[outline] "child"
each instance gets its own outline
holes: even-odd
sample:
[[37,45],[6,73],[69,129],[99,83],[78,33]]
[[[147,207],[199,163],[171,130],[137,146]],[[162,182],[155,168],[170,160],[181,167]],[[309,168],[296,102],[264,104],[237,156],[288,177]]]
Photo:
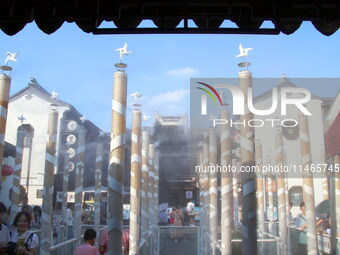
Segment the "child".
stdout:
[[93,246],[95,243],[96,238],[96,234],[95,230],[91,229],[87,229],[84,234],[84,244],[81,245],[77,247],[73,254],[74,255],[100,255],[100,254],[97,248]]

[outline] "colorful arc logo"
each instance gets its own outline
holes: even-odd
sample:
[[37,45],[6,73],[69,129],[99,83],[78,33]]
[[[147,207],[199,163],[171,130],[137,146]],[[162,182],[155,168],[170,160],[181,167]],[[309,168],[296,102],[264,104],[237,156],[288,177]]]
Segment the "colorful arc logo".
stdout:
[[[219,95],[215,89],[211,86],[205,83],[201,82],[197,82],[197,83],[202,85],[210,89],[216,96],[219,101],[219,102],[222,107],[223,104],[221,99]],[[204,88],[198,87],[196,87],[196,88],[201,90],[207,93],[211,98],[216,105],[217,103],[216,98],[214,96],[210,91]]]

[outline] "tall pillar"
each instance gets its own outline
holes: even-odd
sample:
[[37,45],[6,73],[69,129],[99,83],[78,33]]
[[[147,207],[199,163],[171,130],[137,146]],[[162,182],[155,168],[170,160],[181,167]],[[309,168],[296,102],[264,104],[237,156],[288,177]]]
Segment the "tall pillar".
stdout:
[[[203,229],[204,227],[204,236],[203,234],[202,236],[204,242],[204,249],[205,253],[203,254],[209,254],[210,246],[209,235],[210,237],[209,228],[209,210],[210,212],[209,204],[210,206],[209,199],[210,178],[207,173],[204,178],[204,184],[203,182],[204,188],[204,209],[203,207],[204,224]],[[209,146],[207,142],[205,142],[203,146],[203,165],[208,168],[209,162]]]
[[158,247],[158,233],[157,235],[158,228],[159,210],[159,195],[158,197],[159,191],[159,153],[156,147],[156,150],[154,160],[154,164],[155,182],[155,190],[154,197],[155,205],[154,209],[155,217],[155,246],[154,253],[155,255],[159,254]]
[[[314,198],[313,175],[311,171],[303,170],[303,192],[306,208],[306,222],[307,238],[307,250],[309,255],[315,255],[319,252],[317,250],[316,227],[315,204]],[[299,127],[300,145],[302,165],[303,169],[309,168],[310,170],[311,160],[310,142],[308,120],[306,116],[301,113],[298,117],[299,121]]]
[[[290,207],[289,194],[288,177],[288,173],[285,173],[284,176],[285,193],[286,210],[286,217],[287,219],[286,220],[288,225],[290,222],[290,216],[289,218],[290,211]],[[288,243],[290,240],[291,239],[288,239]],[[285,159],[284,162],[286,162]],[[290,247],[289,245],[288,248]]]
[[[232,235],[233,213],[233,201],[232,178],[232,172],[223,172],[222,170],[221,177],[221,244],[222,248],[221,255],[232,255]],[[221,167],[226,166],[226,167],[231,166],[231,136],[230,127],[227,125],[221,125],[221,135],[220,139],[221,145]],[[227,121],[230,117],[227,109],[222,109],[221,114],[221,119],[226,119]]]
[[[247,173],[242,176],[242,205],[243,241],[243,255],[257,255],[257,239],[256,216],[256,185],[254,173]],[[250,71],[239,71],[239,84],[244,96],[245,111],[246,111],[245,115],[241,115],[240,122],[243,123],[240,128],[241,143],[240,141],[241,149],[241,165],[244,166],[249,165],[254,166],[254,129],[248,125],[248,122],[253,116],[248,108],[248,88],[252,88],[252,76]]]
[[[329,198],[328,178],[328,173],[325,171],[323,174],[322,182],[323,198],[324,200],[328,200]],[[325,150],[322,148],[320,151],[320,162],[321,164],[325,164],[327,163],[326,160]],[[324,146],[323,144],[322,146]]]
[[[286,205],[285,196],[285,192],[284,173],[280,172],[276,180],[277,180],[277,185],[278,207],[279,228],[280,246],[281,254],[284,255],[288,254],[287,237],[288,236],[287,229]],[[281,127],[277,127],[276,130],[275,137],[276,159],[276,166],[281,167],[284,165],[284,158],[283,149],[282,134]]]
[[[5,139],[6,124],[7,118],[7,113],[9,96],[10,92],[11,78],[9,75],[2,73],[0,75],[0,170],[2,170],[3,162],[3,158]],[[0,180],[2,183],[2,171],[0,171]],[[1,190],[1,184],[0,186],[0,192]]]
[[140,187],[141,165],[141,137],[142,119],[142,115],[140,110],[134,109],[132,115],[132,134],[131,141],[132,139],[131,152],[131,174],[130,197],[130,230],[129,237],[130,241],[129,254],[134,255],[139,254],[140,234]]
[[[212,252],[215,249],[217,241],[217,229],[218,217],[217,219],[218,213],[218,208],[217,185],[217,174],[215,171],[214,173],[210,173],[210,188],[209,192],[210,206],[209,216],[210,220],[210,244]],[[217,163],[217,137],[214,128],[210,128],[209,131],[209,165],[214,167]]]
[[[155,226],[155,222],[154,220],[156,216],[155,217],[154,205],[155,207],[155,202],[153,198],[155,193],[155,189],[154,187],[155,183],[154,166],[154,144],[149,144],[149,190],[148,194],[149,200],[149,236],[151,232],[151,235],[150,240],[153,239],[154,241],[154,237],[155,233],[154,230]],[[150,254],[153,254],[155,245],[153,242],[153,244],[150,248]]]
[[75,188],[75,205],[74,209],[75,213],[74,228],[74,237],[78,239],[78,243],[80,243],[81,231],[81,227],[82,223],[81,220],[83,200],[83,187],[84,165],[85,143],[85,135],[86,131],[84,127],[79,125],[78,130],[78,136],[77,141],[78,141],[76,154],[77,153],[76,173]]
[[[336,229],[337,233],[335,235],[335,233],[331,235],[338,236],[339,236],[340,232],[340,172],[338,171],[335,171],[335,205],[336,223]],[[337,153],[334,157],[334,163],[336,166],[332,169],[338,169],[339,171],[340,162],[340,155],[338,154]]]
[[[239,206],[238,187],[238,174],[234,173],[233,174],[233,180],[232,178],[233,186],[233,210],[234,220],[233,218],[234,225],[234,229],[238,229],[236,228],[238,227],[240,222],[239,215]],[[238,160],[235,160],[237,159],[233,157],[232,160],[232,165],[238,168]]]
[[26,129],[23,147],[23,151],[22,168],[24,172],[24,170],[26,171],[21,174],[26,178],[26,189],[27,195],[29,192],[29,186],[30,174],[31,162],[32,142],[34,134],[34,128],[30,125],[25,124],[25,131]]
[[[122,255],[122,234],[123,212],[124,173],[125,140],[126,128],[126,112],[127,90],[127,76],[123,69],[123,68],[114,73],[114,82],[112,106],[112,127],[110,151],[110,166],[108,178],[109,202],[108,232],[109,234],[109,255]],[[117,67],[126,67],[126,65],[120,64],[116,64]]]
[[[268,220],[269,218],[268,232],[273,235],[276,235],[276,224],[274,218],[274,204],[273,179],[274,181],[273,175],[272,173],[268,173],[267,177],[267,181],[268,205]],[[269,159],[268,164],[269,165],[271,165],[271,161]]]
[[204,165],[203,164],[203,144],[201,145],[200,143],[199,147],[200,146],[198,153],[197,159],[197,163],[199,166],[201,170],[199,173],[199,198],[200,204],[199,202],[199,207],[200,213],[199,211],[200,219],[200,223],[199,221],[200,226],[199,231],[200,231],[200,235],[199,245],[200,243],[199,250],[199,255],[203,254],[204,244],[204,235],[205,233],[204,228],[205,224],[204,209],[204,174],[202,170]]
[[154,186],[155,182],[154,175],[154,144],[149,144],[149,155],[148,153],[149,161],[149,179],[148,184],[149,182],[149,189],[148,187],[149,193],[148,191],[149,205],[149,232],[151,231],[152,233],[153,224],[155,215],[154,214],[154,202],[153,198],[154,192]]
[[95,192],[94,199],[95,203],[94,206],[94,229],[99,235],[100,225],[100,210],[101,198],[102,182],[101,184],[102,176],[102,169],[103,171],[102,163],[103,147],[103,143],[100,141],[97,142],[96,155],[96,160],[95,181]]
[[58,125],[58,112],[53,107],[56,107],[52,105],[52,109],[49,114],[48,127],[47,141],[45,162],[44,183],[42,210],[41,244],[40,253],[42,255],[46,255],[50,254],[50,248],[53,244],[52,233],[52,224],[51,226],[52,218],[52,211],[53,207],[52,200],[53,202],[54,184],[54,174],[55,162],[56,144]]
[[[263,236],[262,232],[265,232],[265,216],[264,211],[265,213],[264,198],[264,193],[263,176],[262,172],[257,175],[257,210],[258,224],[259,224],[258,228],[260,233],[259,234],[262,238]],[[255,150],[256,156],[256,164],[258,167],[259,170],[262,164],[262,146],[261,141],[257,141],[256,144]]]
[[149,151],[149,132],[147,131],[143,131],[142,134],[142,168],[141,189],[141,222],[142,240],[143,238],[146,242],[148,238],[148,233],[149,225],[148,227],[149,217],[149,209],[148,211],[149,203],[148,193],[149,185],[148,186],[149,178],[149,163],[148,159]]
[[15,165],[13,179],[13,184],[11,200],[11,207],[10,222],[13,222],[15,217],[19,210],[19,207],[20,183],[22,168],[22,156],[23,148],[25,133],[24,126],[22,125],[18,127],[17,132],[16,150],[15,159]]

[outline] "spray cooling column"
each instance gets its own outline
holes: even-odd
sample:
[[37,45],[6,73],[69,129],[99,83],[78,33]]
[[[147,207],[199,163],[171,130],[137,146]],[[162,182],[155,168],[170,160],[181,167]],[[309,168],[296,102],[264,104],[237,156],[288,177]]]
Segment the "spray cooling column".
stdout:
[[82,221],[81,221],[83,198],[83,187],[84,165],[85,143],[85,134],[86,130],[83,126],[79,126],[78,133],[77,159],[76,169],[75,192],[75,210],[74,233],[74,237],[78,239],[78,243],[80,243]]
[[[306,212],[306,222],[307,238],[307,250],[309,255],[314,255],[318,254],[317,248],[316,229],[315,204],[314,196],[313,177],[312,172],[308,171],[303,171],[303,196],[305,200]],[[310,168],[311,160],[310,141],[309,132],[309,128],[307,116],[300,113],[298,117],[299,121],[299,126],[300,146],[303,169]]]
[[[221,172],[221,242],[222,250],[221,255],[227,255],[232,254],[232,242],[231,244],[232,236],[233,212],[233,201],[232,178],[232,172]],[[220,139],[221,143],[221,166],[227,166],[231,165],[231,135],[230,128],[226,125],[221,125],[221,135]],[[221,114],[221,119],[229,119],[229,113],[227,109],[222,109]]]
[[[203,212],[204,220],[204,224],[202,228],[204,228],[204,235],[202,235],[202,237],[204,244],[204,249],[205,253],[203,254],[208,254],[209,248],[210,250],[209,231],[209,196],[210,180],[208,174],[206,172],[203,183],[204,189],[204,203]],[[204,168],[209,166],[209,148],[208,141],[205,141],[203,145],[203,164]]]
[[108,178],[109,194],[109,216],[108,220],[109,246],[109,255],[122,255],[122,231],[123,209],[124,174],[125,137],[126,131],[126,112],[127,90],[127,76],[123,69],[127,66],[120,63],[115,66],[121,69],[114,73],[114,82],[112,106],[112,127],[110,151],[110,166]]
[[[0,75],[0,170],[1,168],[0,175],[0,179],[2,183],[2,169],[3,157],[5,140],[5,136],[7,117],[7,113],[9,96],[10,92],[11,78],[9,75],[3,73],[1,74]],[[4,72],[6,70],[11,71],[12,69],[11,67],[5,66],[1,66],[1,68]],[[0,186],[0,191],[1,189],[1,184]]]
[[46,151],[45,165],[44,182],[43,202],[42,207],[42,218],[41,241],[41,245],[40,254],[45,255],[50,254],[50,248],[53,244],[52,235],[52,228],[51,224],[52,220],[52,213],[54,186],[54,172],[55,162],[56,144],[58,125],[58,113],[52,104],[52,108],[49,114],[48,127],[48,131]]
[[[284,255],[288,253],[287,248],[287,221],[286,212],[285,189],[284,176],[283,172],[278,174],[277,183],[278,208],[279,224],[279,228],[280,246],[281,254]],[[277,127],[276,130],[275,136],[276,154],[276,165],[279,166],[283,166],[284,164],[283,144],[282,139],[281,127]]]
[[[247,173],[242,176],[242,208],[243,238],[243,254],[246,255],[250,254],[255,255],[257,254],[257,240],[256,217],[256,188],[255,175],[251,173]],[[248,125],[248,121],[252,119],[252,115],[249,111],[247,102],[248,98],[248,88],[252,87],[252,77],[251,72],[247,71],[239,71],[239,79],[240,87],[244,95],[245,101],[245,106],[246,114],[241,116],[241,123],[245,123],[240,126],[241,143],[240,141],[241,149],[241,165],[244,166],[250,165],[254,165],[254,132],[253,128]]]
[[10,222],[13,222],[16,215],[19,210],[19,201],[20,187],[20,183],[22,167],[22,156],[23,148],[25,133],[24,126],[22,125],[18,127],[17,132],[16,150],[15,159],[15,164],[13,180],[13,184],[11,200],[11,209]]
[[[218,209],[217,186],[217,174],[217,172],[210,173],[210,188],[209,192],[210,202],[210,209],[209,213],[210,221],[210,240],[211,250],[214,252],[217,241],[217,233]],[[216,166],[217,162],[217,137],[215,132],[213,128],[209,128],[209,160],[210,166]]]
[[95,199],[94,219],[94,228],[97,234],[98,232],[99,234],[100,226],[100,214],[101,194],[102,186],[101,182],[102,176],[102,163],[103,147],[103,143],[100,141],[98,141],[96,151],[96,160],[95,181],[95,194],[94,201]]
[[[263,174],[258,172],[257,177],[257,213],[259,228],[258,226],[259,231],[259,235],[262,239],[263,237],[263,232],[265,232],[265,217],[264,213],[265,209],[264,204],[264,193],[263,178]],[[262,147],[261,142],[260,140],[256,142],[255,152],[256,158],[256,165],[260,168],[262,164]]]
[[148,211],[149,201],[148,197],[149,187],[148,182],[149,184],[149,163],[148,159],[149,151],[149,132],[147,131],[143,131],[142,134],[142,168],[141,189],[141,223],[142,239],[147,242],[148,236],[148,228],[149,216]]
[[131,175],[130,198],[130,235],[129,233],[130,243],[129,254],[132,255],[139,254],[140,232],[140,192],[141,158],[141,127],[142,123],[141,110],[135,109],[132,114],[133,115],[132,122],[132,134],[131,141],[132,139],[131,152]]

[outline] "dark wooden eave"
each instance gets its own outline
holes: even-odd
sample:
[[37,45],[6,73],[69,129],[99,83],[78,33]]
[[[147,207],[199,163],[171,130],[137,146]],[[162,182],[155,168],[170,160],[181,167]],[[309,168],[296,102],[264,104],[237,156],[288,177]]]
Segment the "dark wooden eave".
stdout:
[[[212,0],[208,1],[196,0],[179,1],[175,0],[156,0],[150,1],[142,0],[10,0],[0,0],[0,29],[8,35],[14,35],[23,29],[27,23],[34,22],[44,33],[51,34],[60,28],[64,22],[75,22],[83,31],[94,34],[159,33],[194,33],[259,34],[277,34],[281,33],[290,34],[296,31],[303,21],[311,21],[317,30],[328,36],[334,33],[339,27],[339,12],[340,2],[335,0],[325,0],[321,1],[313,0]],[[152,20],[155,25],[154,27],[143,28],[137,27],[142,20]],[[236,28],[219,27],[225,19],[236,23]],[[273,21],[273,28],[261,28],[261,24],[265,21]],[[98,28],[103,21],[113,22],[111,28]],[[190,19],[194,22],[195,26],[188,26]],[[177,27],[182,20],[184,25]]]

